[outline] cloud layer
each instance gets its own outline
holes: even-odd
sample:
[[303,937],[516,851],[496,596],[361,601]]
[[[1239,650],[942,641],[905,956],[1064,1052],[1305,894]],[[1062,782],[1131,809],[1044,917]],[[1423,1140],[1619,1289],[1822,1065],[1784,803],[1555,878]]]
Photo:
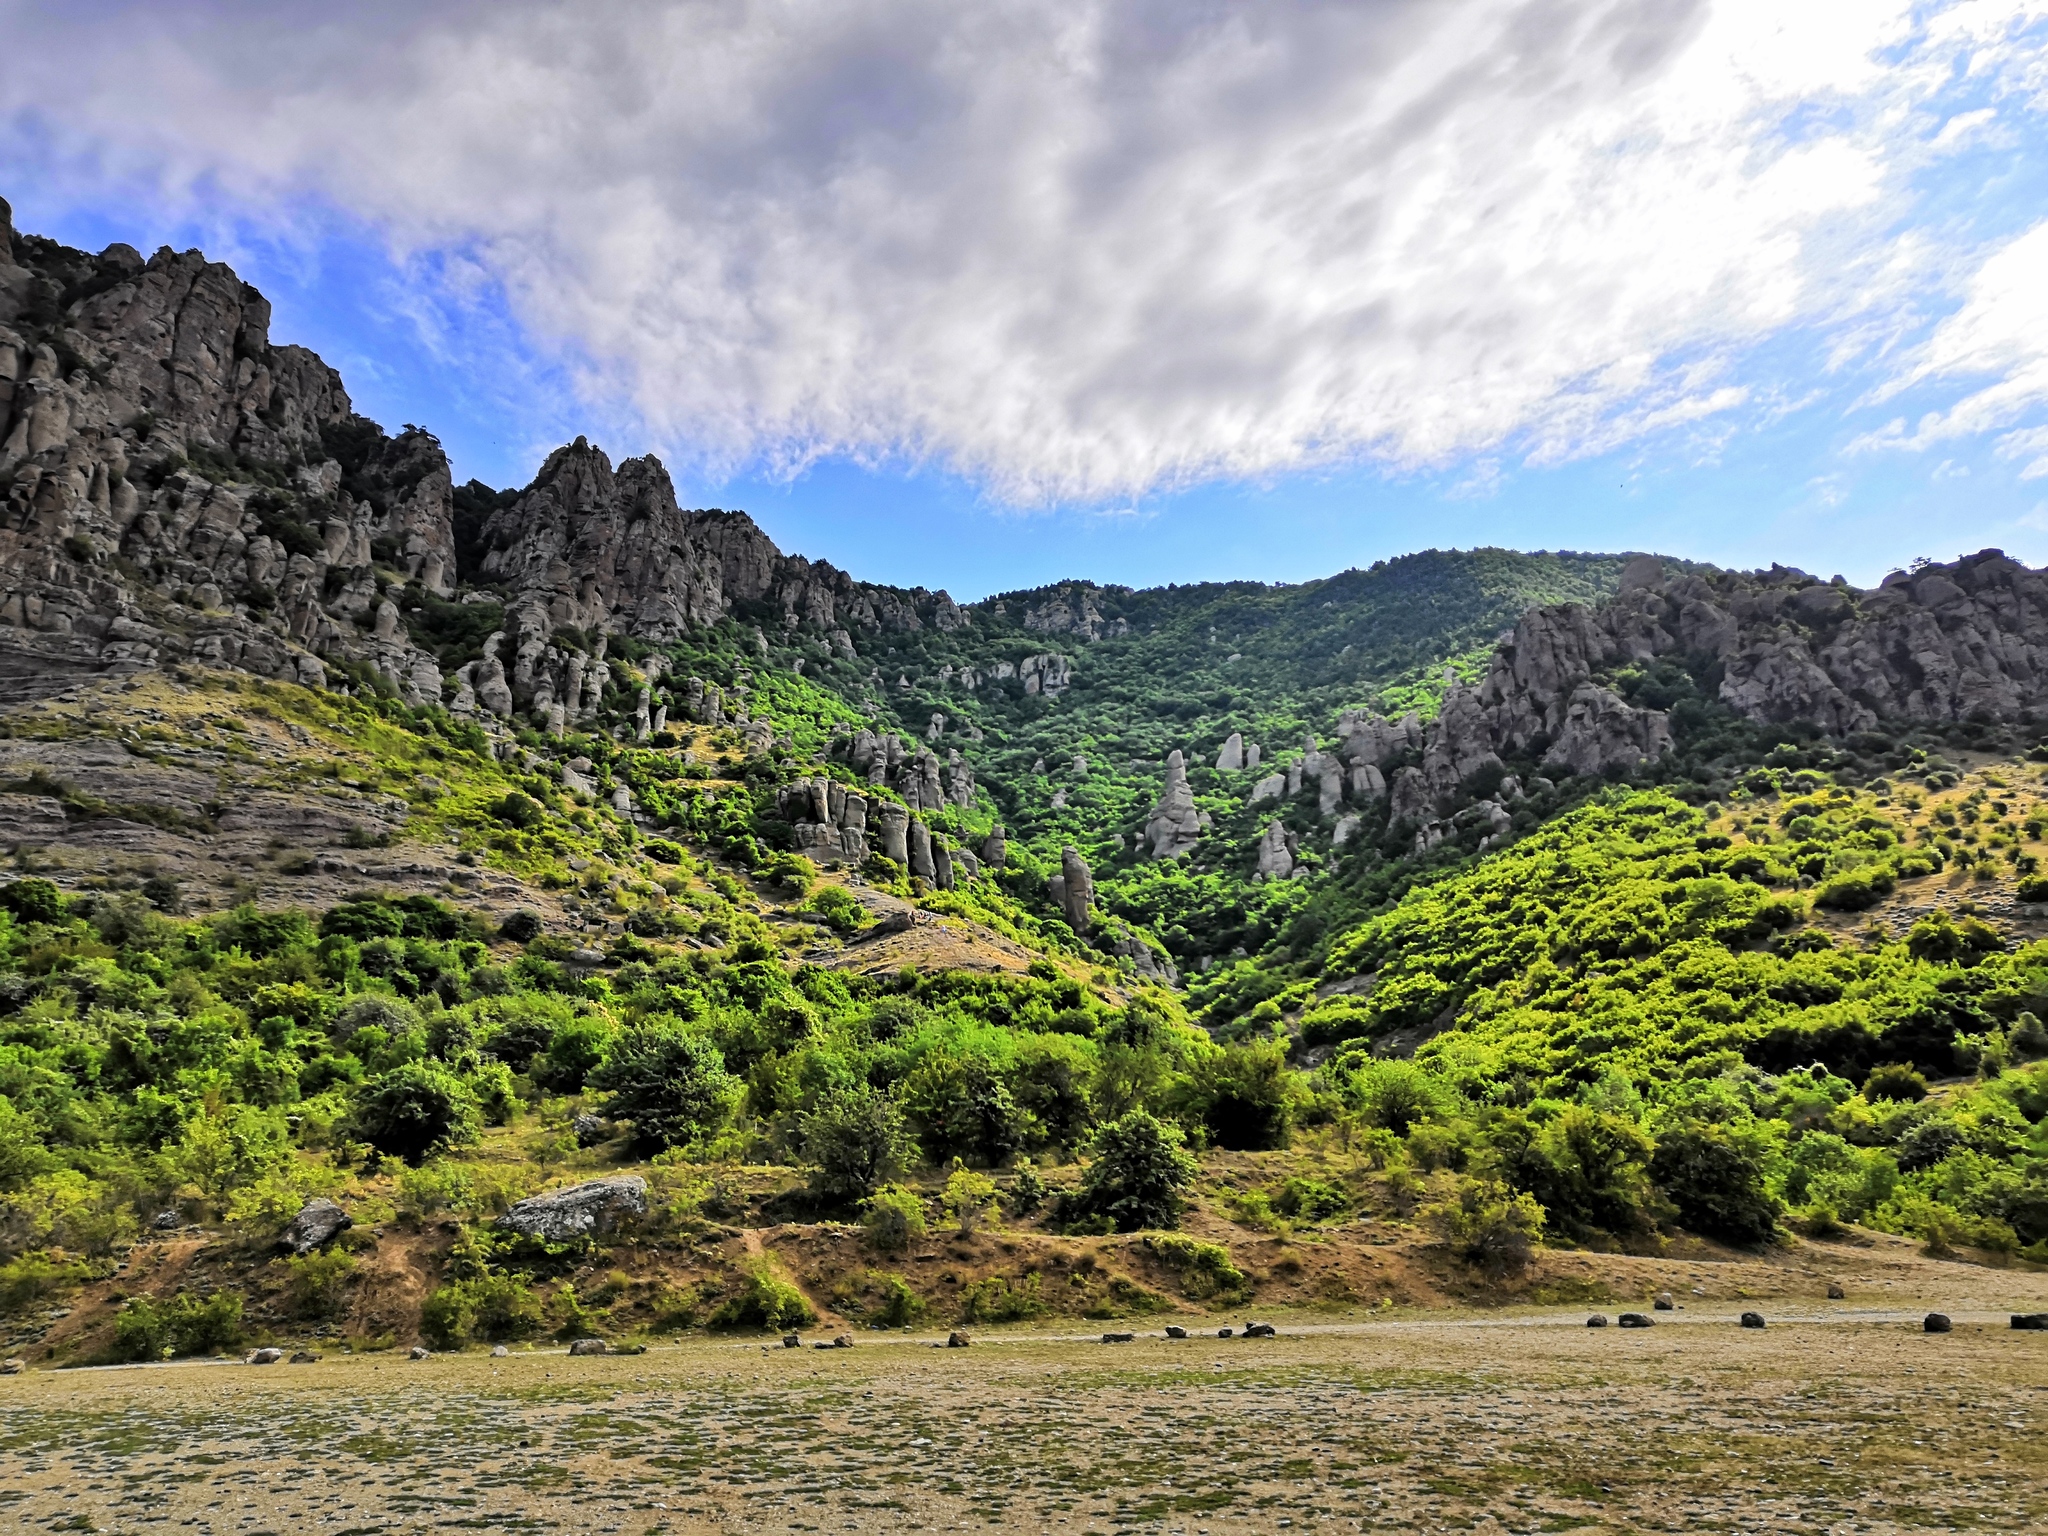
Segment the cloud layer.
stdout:
[[[1336,0],[1248,7],[1193,0],[967,6],[940,0],[322,5],[306,21],[297,7],[0,3],[0,88],[10,135],[163,196],[282,211],[318,200],[501,286],[522,323],[572,359],[592,404],[625,409],[684,462],[797,466],[823,454],[939,462],[1017,503],[1114,500],[1219,477],[1256,478],[1356,458],[1430,467],[1492,453],[1555,461],[1758,403],[1744,349],[1799,325],[1881,337],[1944,254],[1903,218],[1909,179],[2031,98],[2029,2],[1978,0],[1921,16],[1903,0]],[[2036,230],[1980,272],[1965,306],[1916,353],[1917,378],[1989,370],[1978,397],[1920,435],[1996,429],[2025,454],[2043,392]],[[1950,110],[1964,86],[1987,104]]]

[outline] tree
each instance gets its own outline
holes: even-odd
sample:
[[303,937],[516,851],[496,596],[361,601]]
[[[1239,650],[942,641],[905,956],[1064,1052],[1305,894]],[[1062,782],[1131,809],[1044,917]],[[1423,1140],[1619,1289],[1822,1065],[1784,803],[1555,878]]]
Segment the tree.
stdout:
[[719,1048],[707,1037],[665,1022],[634,1027],[616,1039],[605,1062],[588,1076],[588,1085],[610,1096],[604,1111],[613,1118],[633,1122],[641,1139],[668,1147],[697,1140],[717,1132],[729,1122],[743,1094],[743,1085],[727,1071]]
[[357,1090],[351,1118],[354,1134],[381,1152],[416,1166],[436,1151],[476,1141],[482,1116],[479,1105],[463,1081],[438,1063],[411,1060],[365,1083]]
[[1199,1117],[1215,1144],[1230,1150],[1268,1150],[1286,1146],[1290,1136],[1294,1112],[1285,1046],[1277,1040],[1250,1042],[1205,1054],[1195,1061],[1187,1094],[1188,1108]]
[[889,1095],[862,1082],[829,1094],[799,1119],[799,1135],[804,1154],[812,1166],[810,1184],[814,1193],[827,1200],[851,1203],[869,1198],[877,1188],[899,1175],[912,1151],[902,1114]]
[[1774,1233],[1777,1208],[1764,1186],[1762,1160],[1717,1125],[1699,1124],[1673,1129],[1660,1140],[1650,1163],[1650,1175],[1675,1204],[1681,1221],[1696,1232],[1743,1246],[1765,1242]]
[[1093,1144],[1093,1157],[1075,1202],[1075,1215],[1106,1218],[1117,1231],[1176,1228],[1198,1171],[1196,1160],[1186,1149],[1180,1128],[1163,1123],[1144,1110],[1135,1110],[1098,1130]]

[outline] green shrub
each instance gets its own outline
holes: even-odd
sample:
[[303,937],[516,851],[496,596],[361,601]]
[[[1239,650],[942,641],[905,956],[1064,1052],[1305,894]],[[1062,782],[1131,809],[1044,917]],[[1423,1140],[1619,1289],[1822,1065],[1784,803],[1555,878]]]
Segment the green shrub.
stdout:
[[92,1270],[84,1263],[52,1257],[45,1252],[28,1252],[0,1266],[0,1313],[14,1313],[74,1290],[91,1277]]
[[346,1297],[348,1284],[357,1267],[356,1257],[343,1250],[335,1248],[287,1258],[287,1293],[292,1312],[301,1318],[324,1319],[338,1314]]
[[1009,1194],[1009,1207],[1013,1214],[1028,1217],[1042,1207],[1048,1195],[1048,1186],[1029,1158],[1019,1160]]
[[997,1204],[997,1186],[988,1176],[966,1168],[956,1161],[942,1197],[942,1205],[963,1235],[973,1233]]
[[1835,874],[1822,881],[1812,893],[1815,906],[1844,911],[1862,911],[1879,905],[1897,887],[1892,871],[1887,865],[1873,864]]
[[1533,1197],[1494,1181],[1462,1180],[1455,1198],[1433,1209],[1455,1256],[1497,1278],[1526,1269],[1533,1260],[1533,1248],[1542,1236],[1545,1223],[1543,1208]]
[[233,1348],[242,1339],[242,1299],[226,1292],[216,1292],[203,1300],[191,1293],[180,1293],[161,1305],[145,1297],[132,1298],[117,1316],[112,1353],[117,1359],[139,1361],[214,1353]]
[[604,1113],[613,1118],[632,1122],[640,1139],[666,1147],[694,1142],[717,1133],[730,1121],[744,1093],[743,1085],[727,1071],[719,1048],[708,1036],[673,1024],[649,1023],[628,1030],[614,1041],[606,1060],[587,1078],[590,1086],[608,1095]]
[[1069,1222],[1092,1216],[1107,1219],[1116,1231],[1176,1228],[1198,1171],[1196,1160],[1185,1149],[1180,1130],[1139,1109],[1098,1130],[1092,1146],[1093,1157],[1067,1218]]
[[538,802],[521,792],[513,791],[504,795],[494,808],[496,818],[507,825],[520,830],[530,830],[543,824],[546,819],[546,812]]
[[730,1329],[789,1329],[812,1324],[816,1319],[815,1312],[799,1290],[775,1275],[764,1261],[750,1267],[741,1289],[721,1305],[709,1320],[712,1327]]
[[1343,1213],[1349,1208],[1349,1198],[1344,1191],[1321,1181],[1301,1176],[1294,1176],[1287,1179],[1272,1200],[1272,1207],[1293,1220],[1310,1223],[1318,1222]]
[[919,1321],[927,1311],[926,1303],[899,1274],[886,1274],[881,1277],[882,1301],[873,1314],[876,1322],[885,1327],[907,1327]]
[[1294,1080],[1286,1066],[1286,1046],[1276,1039],[1230,1046],[1201,1056],[1195,1061],[1186,1092],[1187,1107],[1216,1145],[1233,1150],[1267,1150],[1287,1145],[1294,1120]]
[[1770,1239],[1775,1229],[1777,1207],[1765,1188],[1762,1159],[1752,1148],[1738,1143],[1720,1126],[1703,1124],[1678,1127],[1661,1136],[1649,1166],[1651,1177],[1671,1200],[1682,1223],[1693,1231],[1739,1245],[1755,1245]]
[[482,1112],[468,1086],[441,1065],[424,1062],[407,1062],[362,1085],[355,1093],[349,1120],[353,1134],[382,1153],[417,1165],[435,1152],[477,1140]]
[[963,1321],[973,1323],[996,1323],[1021,1321],[1045,1315],[1049,1309],[1041,1295],[1039,1274],[1033,1272],[1013,1285],[1006,1277],[990,1276],[963,1286],[959,1296],[960,1316]]
[[1178,1272],[1183,1293],[1193,1300],[1236,1300],[1249,1291],[1248,1278],[1234,1263],[1228,1250],[1219,1245],[1200,1242],[1181,1234],[1149,1234],[1144,1240],[1146,1248],[1162,1263]]
[[913,1240],[924,1240],[928,1230],[923,1201],[915,1192],[898,1185],[889,1185],[878,1189],[864,1202],[863,1223],[869,1243],[879,1252],[898,1253],[907,1248]]
[[55,923],[64,913],[64,900],[58,887],[51,881],[36,876],[13,881],[0,888],[0,906],[21,922]]
[[2018,881],[2016,891],[2018,899],[2023,902],[2034,903],[2048,902],[2048,876],[2032,875]]
[[909,1141],[902,1113],[887,1093],[862,1083],[829,1094],[799,1119],[798,1137],[805,1160],[810,1163],[809,1187],[821,1198],[840,1204],[865,1200],[881,1186],[899,1175],[915,1150]]
[[827,885],[816,890],[803,905],[802,909],[820,915],[834,932],[843,935],[850,934],[872,925],[873,921],[860,901],[842,887]]
[[522,1277],[487,1272],[445,1284],[429,1295],[422,1307],[422,1332],[436,1348],[452,1349],[473,1341],[499,1342],[538,1335],[544,1325],[543,1305]]
[[1926,1099],[1930,1088],[1924,1076],[1907,1064],[1891,1063],[1875,1067],[1864,1080],[1861,1091],[1865,1099],[1873,1103],[1882,1101],[1911,1102]]

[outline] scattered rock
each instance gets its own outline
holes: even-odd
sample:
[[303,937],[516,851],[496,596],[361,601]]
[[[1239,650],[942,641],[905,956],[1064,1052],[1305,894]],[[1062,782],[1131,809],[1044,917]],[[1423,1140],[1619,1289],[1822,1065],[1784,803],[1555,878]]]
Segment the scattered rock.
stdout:
[[181,1224],[180,1213],[173,1208],[158,1212],[151,1220],[152,1228],[159,1231],[167,1231],[176,1230]]
[[588,1148],[600,1144],[610,1136],[610,1124],[595,1114],[585,1112],[573,1117],[571,1128],[579,1147]]
[[1165,1337],[1169,1339],[1185,1339],[1189,1336],[1186,1328],[1178,1325],[1167,1325],[1164,1331]]
[[2048,1313],[2035,1313],[2031,1314],[2012,1314],[2010,1322],[2011,1328],[2016,1330],[2037,1331],[2048,1331]]
[[510,1351],[506,1345],[502,1344],[498,1344],[493,1347],[490,1354],[495,1358],[501,1358],[509,1356]]
[[1657,1311],[1670,1311],[1675,1310],[1676,1303],[1672,1294],[1668,1291],[1658,1293],[1653,1302],[1653,1308]]
[[609,1353],[608,1347],[603,1340],[594,1338],[583,1338],[572,1341],[568,1348],[569,1356],[595,1356]]
[[1618,1323],[1621,1328],[1648,1328],[1653,1326],[1653,1321],[1651,1317],[1642,1313],[1628,1312],[1619,1315]]
[[424,1346],[415,1345],[409,1352],[409,1358],[415,1361],[424,1360],[430,1358],[432,1352]]
[[283,1362],[285,1352],[275,1347],[263,1347],[255,1350],[248,1356],[245,1363],[252,1365],[270,1365]]
[[1126,1332],[1106,1332],[1101,1337],[1101,1342],[1105,1344],[1128,1343],[1135,1341],[1136,1333]]
[[321,1357],[312,1351],[301,1350],[293,1353],[287,1362],[295,1365],[319,1363]]
[[962,1348],[969,1347],[971,1341],[968,1335],[963,1332],[956,1331],[949,1333],[946,1345],[947,1348]]
[[340,1233],[353,1225],[352,1219],[338,1203],[326,1197],[316,1197],[307,1201],[289,1223],[280,1239],[280,1247],[290,1250],[295,1255],[303,1256],[325,1245]]
[[1222,1327],[1217,1332],[1218,1339],[1228,1339],[1234,1336],[1234,1329],[1227,1327]]
[[1831,1300],[1841,1300],[1846,1298],[1846,1292],[1844,1286],[1839,1282],[1830,1282],[1826,1292],[1827,1298]]
[[10,1357],[0,1362],[0,1375],[15,1375],[23,1373],[25,1369],[25,1362],[19,1357]]
[[612,1229],[623,1221],[644,1216],[647,1209],[647,1183],[634,1174],[593,1181],[518,1201],[498,1220],[497,1225],[513,1232],[550,1241],[567,1241]]
[[1766,1327],[1766,1321],[1763,1315],[1754,1311],[1744,1311],[1740,1317],[1740,1326],[1745,1329],[1762,1329]]
[[1952,1332],[1952,1320],[1948,1315],[1937,1312],[1929,1312],[1923,1320],[1923,1332],[1931,1334]]
[[793,1349],[800,1348],[802,1343],[800,1335],[795,1332],[789,1332],[782,1337],[782,1346],[786,1349]]
[[1263,1323],[1250,1323],[1243,1329],[1242,1337],[1248,1339],[1277,1337],[1277,1331],[1274,1325]]
[[1603,1314],[1594,1314],[1587,1319],[1586,1326],[1590,1328],[1606,1328],[1609,1324],[1609,1319]]
[[853,1340],[850,1335],[842,1334],[834,1337],[831,1343],[831,1347],[837,1349],[847,1349],[853,1347]]

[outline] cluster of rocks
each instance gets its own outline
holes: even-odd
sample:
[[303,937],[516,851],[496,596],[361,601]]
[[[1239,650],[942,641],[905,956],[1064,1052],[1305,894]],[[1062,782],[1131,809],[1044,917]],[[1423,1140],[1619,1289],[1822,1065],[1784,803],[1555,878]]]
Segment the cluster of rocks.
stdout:
[[1028,605],[1020,621],[1027,630],[1055,634],[1068,634],[1087,641],[1118,637],[1130,633],[1129,622],[1121,617],[1105,618],[1100,609],[1101,589],[1085,583],[1062,584],[1039,601]]
[[877,732],[865,727],[844,742],[847,765],[866,777],[868,784],[893,790],[914,810],[936,810],[947,805],[970,807],[975,803],[975,774],[957,749],[951,750],[943,768],[936,754],[923,745],[908,742],[893,732]]
[[980,876],[983,858],[999,869],[1007,856],[1006,837],[999,824],[983,842],[981,856],[948,843],[943,834],[933,833],[924,820],[893,800],[864,796],[840,782],[821,776],[801,779],[777,790],[778,811],[795,831],[797,851],[820,866],[859,865],[873,850],[905,867],[910,874],[941,890]]

